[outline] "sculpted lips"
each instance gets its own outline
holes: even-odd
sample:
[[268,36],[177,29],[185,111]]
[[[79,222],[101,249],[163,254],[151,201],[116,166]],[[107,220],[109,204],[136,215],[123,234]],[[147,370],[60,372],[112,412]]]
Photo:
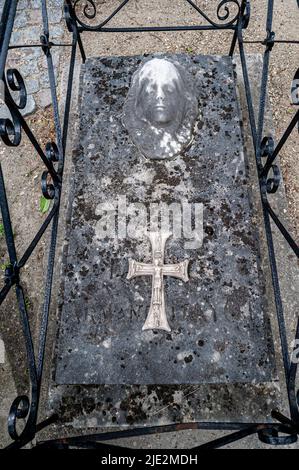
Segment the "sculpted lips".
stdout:
[[166,107],[163,105],[156,105],[155,108],[157,110],[165,110]]

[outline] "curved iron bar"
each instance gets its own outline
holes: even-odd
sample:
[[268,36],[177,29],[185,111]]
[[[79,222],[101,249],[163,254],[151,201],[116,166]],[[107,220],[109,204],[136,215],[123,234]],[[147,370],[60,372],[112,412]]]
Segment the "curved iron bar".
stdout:
[[[20,100],[19,104],[12,105],[12,99],[9,93],[8,88],[6,85],[5,79],[3,79],[4,87],[4,99],[11,114],[12,120],[8,119],[0,119],[0,135],[5,145],[10,146],[18,146],[21,141],[21,124],[15,109],[23,109],[26,105],[27,99],[27,95],[25,85],[23,80],[19,72],[15,69],[10,69],[7,73],[7,79],[9,84],[12,85],[15,91],[17,87],[20,92]],[[16,85],[12,77],[18,77],[18,85]]]
[[[82,0],[75,0],[73,6],[74,18],[79,25],[85,30],[92,31],[97,31],[101,29],[121,10],[122,10],[129,1],[130,0],[124,0],[104,21],[99,24],[95,26],[91,26],[84,23],[79,19],[77,15],[76,10],[80,3],[82,3]],[[97,12],[97,8],[93,0],[84,0],[85,4],[83,11],[83,15],[88,19],[95,19]],[[88,12],[89,8],[92,8],[92,13]],[[67,2],[70,3],[72,2]]]
[[4,70],[8,52],[9,43],[13,27],[16,11],[18,0],[7,0],[4,4],[0,24],[0,78],[4,77]]
[[[42,159],[47,169],[42,175],[42,190],[44,197],[54,200],[53,207],[36,235],[18,262],[12,250],[11,260],[15,263],[7,269],[7,276],[9,280],[9,289],[5,285],[0,294],[2,301],[12,285],[16,283],[16,290],[26,346],[31,389],[30,397],[23,395],[16,398],[11,407],[8,420],[8,430],[11,438],[15,440],[15,447],[19,448],[31,441],[37,431],[51,422],[52,418],[43,423],[37,424],[37,417],[44,358],[53,276],[56,243],[58,227],[61,187],[70,108],[71,93],[77,42],[84,62],[85,58],[83,46],[78,33],[77,26],[70,17],[68,26],[73,35],[67,94],[64,113],[64,125],[62,129],[61,127],[56,90],[54,68],[50,49],[52,44],[49,40],[49,32],[46,1],[42,0],[43,25],[44,33],[41,37],[41,46],[47,58],[49,78],[54,115],[56,142],[48,142]],[[36,360],[24,297],[23,291],[20,283],[19,272],[31,255],[48,226],[52,223],[50,245],[47,268],[44,299],[39,333],[38,350]],[[22,91],[23,83],[17,71],[8,75],[9,84],[14,90]],[[23,117],[16,113],[20,127],[26,131],[32,143],[36,142]],[[17,432],[17,424],[19,419],[25,419],[26,423],[21,432]],[[6,200],[5,188],[0,185],[1,202]],[[16,104],[8,99],[11,110],[15,111]],[[5,206],[2,214],[6,215],[10,224],[9,214]],[[24,104],[23,91],[18,107]],[[13,236],[11,229],[12,247],[14,248]],[[55,173],[52,178],[52,168]],[[16,144],[20,144],[20,140]]]
[[248,0],[242,0],[239,16],[237,24],[232,40],[229,53],[229,56],[233,56],[238,38],[238,34],[239,28],[246,29],[249,23],[250,19],[251,8],[250,7],[250,1]]
[[[237,431],[218,439],[214,440],[202,445],[192,448],[192,450],[203,450],[211,448],[215,449],[236,441],[250,435],[267,432],[268,433],[285,433],[285,442],[278,444],[280,445],[292,443],[296,441],[296,431],[292,422],[274,423],[243,423],[211,422],[192,422],[188,423],[173,424],[158,426],[140,427],[131,429],[79,436],[73,436],[37,442],[37,449],[58,448],[67,448],[70,446],[80,448],[95,448],[106,447],[103,442],[112,440],[160,433],[177,432],[189,429],[208,430]],[[271,444],[278,445],[277,442]]]
[[[86,57],[84,49],[82,42],[81,37],[78,31],[78,26],[75,17],[72,4],[69,0],[65,0],[64,9],[64,16],[68,30],[69,32],[73,34],[72,49],[70,62],[71,66],[69,78],[73,76],[73,66],[75,61],[74,48],[76,51],[76,44],[78,43],[83,64],[85,63]],[[68,86],[71,91],[71,84],[69,81]],[[69,115],[66,112],[65,115]]]
[[[257,434],[260,440],[265,443],[273,445],[288,445],[297,442],[297,434],[294,430],[292,426],[278,425],[269,424],[264,426],[258,425],[253,425],[253,426],[219,438],[208,442],[192,449],[193,450],[205,450],[216,449],[228,444],[238,441],[244,438],[252,435]],[[284,435],[279,435],[279,433],[284,433]]]
[[[221,0],[218,5],[216,11],[217,17],[219,21],[223,21],[227,20],[230,16],[230,9],[234,4],[238,10],[235,14],[230,20],[225,23],[217,23],[212,20],[191,0],[187,0],[188,3],[210,24],[215,27],[227,27],[231,26],[236,23],[239,17],[240,11],[240,4],[239,0]],[[225,13],[221,14],[221,10],[224,10]]]
[[18,263],[18,268],[21,269],[25,265],[39,241],[42,237],[53,218],[58,209],[58,198],[56,198],[55,197],[53,206],[51,210],[47,216],[39,230],[25,251],[20,260]]
[[[6,297],[11,287],[16,284],[19,278],[19,273],[21,268],[23,268],[26,263],[36,247],[39,241],[42,237],[53,218],[58,209],[58,202],[55,198],[53,206],[50,212],[47,216],[42,225],[33,239],[18,262],[16,261],[13,263],[9,263],[5,270],[5,284],[0,292],[0,306]],[[1,183],[0,181],[0,198],[2,198]],[[3,222],[5,218],[3,215]],[[5,213],[2,211],[2,215]],[[4,229],[5,234],[7,233]]]
[[[298,404],[297,405],[298,410],[299,408],[299,391],[296,387],[296,381],[298,370],[298,355],[299,335],[299,318],[298,316],[296,332],[295,333],[295,337],[291,359],[291,363],[289,372],[288,385],[288,389],[290,390],[290,394],[293,402]],[[297,420],[296,423],[298,430],[298,435],[299,433],[299,420]],[[296,353],[295,357],[292,356]]]
[[[54,164],[57,160],[57,148],[55,142],[48,142],[45,153],[40,147],[19,110],[25,108],[27,99],[27,94],[23,78],[16,69],[9,69],[7,72],[7,83],[13,91],[18,91],[20,96],[19,103],[15,103],[4,80],[5,88],[5,100],[12,117],[12,121],[9,119],[0,119],[0,137],[7,146],[18,146],[21,142],[21,130],[24,129],[47,168],[42,175],[41,187],[43,195],[49,199],[53,199],[60,180],[59,176],[54,167]],[[2,172],[1,175],[1,204],[5,234],[9,234],[6,239],[10,254],[10,263],[14,270],[8,269],[6,275],[6,284],[0,293],[0,304],[2,303],[12,285],[16,283],[16,270],[19,272],[31,254],[37,243],[45,231],[53,216],[56,209],[56,203],[44,222],[39,231],[27,249],[21,260],[21,263],[17,263],[15,251],[13,247],[13,236],[9,214],[3,205],[7,205],[4,182]]]
[[[201,9],[191,0],[186,0],[197,13],[209,23],[208,29],[221,29],[232,28],[236,25],[240,12],[241,8],[239,0],[220,0],[216,10],[216,14],[219,21],[218,23],[214,21]],[[83,1],[85,2],[84,9],[80,11],[81,15],[90,20],[95,19],[97,14],[97,7],[94,0],[76,0],[72,4],[74,18],[80,27],[80,31],[104,31],[104,27],[126,6],[129,0],[124,0],[107,18],[97,25],[91,25],[84,22],[78,15],[78,11]],[[182,29],[190,29],[185,27],[167,26],[163,27],[143,27],[109,28],[105,28],[105,32],[112,31],[140,31],[168,31]],[[231,14],[230,8],[235,6],[236,10],[233,17],[230,18]],[[67,4],[70,5],[71,1],[67,0]]]
[[[29,441],[34,437],[37,427],[37,417],[47,325],[47,320],[51,290],[55,245],[55,240],[57,232],[58,212],[60,199],[61,177],[63,164],[62,149],[62,137],[59,131],[59,119],[55,119],[57,144],[53,142],[49,142],[44,153],[19,110],[25,108],[27,99],[26,88],[23,79],[17,69],[9,69],[4,78],[4,70],[7,52],[3,45],[3,38],[7,40],[4,43],[8,46],[14,18],[14,14],[9,23],[5,24],[2,15],[1,22],[1,52],[0,56],[1,74],[4,85],[4,98],[11,115],[11,119],[0,119],[0,137],[7,146],[18,146],[21,141],[21,130],[24,130],[38,153],[47,169],[42,175],[42,194],[49,199],[54,199],[53,207],[36,235],[18,263],[17,259],[2,172],[0,165],[0,201],[5,235],[10,258],[10,262],[5,271],[5,284],[0,294],[0,303],[4,300],[11,287],[15,285],[16,292],[27,355],[27,363],[30,381],[30,395],[20,395],[12,403],[8,418],[8,431],[10,436],[20,446]],[[30,256],[53,218],[52,236],[50,246],[44,306],[40,331],[40,338],[37,364],[36,362],[31,330],[24,295],[23,289],[20,283],[20,271]],[[58,110],[53,69],[53,64],[50,63],[49,68],[50,82],[53,101],[55,101],[54,112]],[[15,14],[14,9],[10,10],[12,4],[17,2],[6,1],[4,8],[4,13],[11,12]],[[18,92],[19,96],[18,103],[14,100],[8,88],[14,92]],[[25,420],[25,424],[19,433],[18,426],[19,420]],[[44,52],[49,55],[47,45],[43,42]],[[59,165],[56,171],[55,165]]]
[[[275,42],[275,36],[272,30],[272,25],[274,1],[268,0],[267,20],[266,23],[267,37],[264,43],[266,48],[264,54],[261,86],[258,117],[258,123],[256,123],[251,90],[249,80],[241,26],[238,24],[238,41],[243,72],[250,124],[258,173],[263,214],[268,251],[279,331],[284,370],[286,381],[291,420],[294,432],[298,434],[299,418],[299,410],[298,393],[296,389],[296,380],[297,366],[294,362],[290,360],[284,316],[280,289],[278,272],[271,226],[270,217],[276,224],[297,255],[298,255],[298,247],[290,235],[280,222],[272,210],[267,198],[267,193],[272,193],[276,191],[278,187],[280,177],[277,165],[273,165],[274,159],[270,159],[274,151],[274,142],[270,138],[262,139],[266,105],[266,98],[268,78],[270,53]],[[264,443],[281,445],[286,443],[285,440],[278,435],[273,428],[272,432],[270,431],[259,433],[259,437]],[[290,133],[292,127],[289,127],[280,143],[280,148]],[[263,170],[262,157],[269,157],[267,169]],[[270,168],[273,173],[273,177],[267,178]],[[297,326],[296,339],[298,339],[299,329]]]
[[18,270],[16,270],[17,260],[16,250],[15,245],[14,238],[10,216],[4,181],[1,164],[0,165],[0,204],[2,217],[2,221],[4,229],[4,233],[10,262],[8,266],[5,271],[5,284],[2,289],[0,293],[0,305],[10,290],[10,289],[17,281],[19,276]]
[[[260,172],[260,178],[267,176],[268,172],[279,153],[286,142],[289,136],[297,124],[299,129],[299,111],[298,109],[288,126],[275,148],[274,147],[274,142],[272,137],[264,137],[261,144],[261,152],[262,156],[266,156],[267,160],[265,164]],[[299,68],[296,73],[292,82],[291,93],[293,105],[299,105]]]
[[[50,141],[46,146],[45,158],[43,160],[49,170],[42,173],[42,191],[45,197],[49,199],[55,198],[53,207],[42,226],[25,252],[18,264],[15,257],[11,257],[16,267],[15,269],[6,269],[10,279],[9,288],[15,283],[21,318],[26,345],[31,388],[30,398],[23,395],[16,398],[11,407],[8,420],[8,430],[11,438],[15,440],[18,448],[31,440],[37,430],[43,426],[37,424],[37,415],[44,356],[51,291],[59,211],[61,178],[49,181],[50,169],[58,161],[57,175],[62,176],[67,130],[67,125],[62,135],[58,110],[58,105],[55,87],[55,81],[53,65],[48,42],[49,35],[46,15],[43,11],[44,25],[44,35],[41,39],[43,49],[47,57],[50,83],[54,108],[56,137],[58,145]],[[30,256],[52,219],[53,223],[52,227],[44,303],[41,322],[38,352],[36,365],[31,332],[22,289],[19,283],[19,272]],[[19,73],[15,71],[8,76],[8,80],[12,88],[19,91],[25,89]],[[69,83],[72,81],[77,40],[76,28],[73,35],[72,50],[72,63],[70,67]],[[67,104],[64,119],[67,124],[69,110],[69,101],[71,97],[70,86],[68,92]],[[26,423],[21,433],[17,432],[17,423],[19,419],[25,419]],[[1,292],[2,301],[9,290],[6,285]],[[18,107],[25,105],[24,100],[25,92],[23,92]],[[3,185],[4,197],[1,197],[1,202],[6,200],[5,190]],[[20,119],[21,124],[18,128],[25,127],[24,120]],[[20,138],[12,144],[18,145],[21,140]],[[12,80],[13,76],[18,80],[16,85]],[[11,219],[7,217],[9,224]]]
[[297,257],[298,259],[299,255],[299,248],[296,242],[295,241],[281,222],[271,207],[268,200],[265,199],[264,204],[265,208],[274,222],[277,227],[280,231],[292,249]]
[[[23,290],[20,284],[16,284],[16,291],[21,317],[27,356],[27,362],[30,378],[30,399],[28,395],[21,395],[16,397],[11,406],[8,417],[8,432],[10,436],[15,442],[17,448],[22,447],[33,439],[37,431],[50,424],[57,418],[55,416],[51,417],[44,423],[37,424],[37,417],[41,382],[40,363],[36,364],[34,348],[28,315]],[[26,420],[23,430],[19,433],[17,428],[18,420]]]
[[[297,124],[299,124],[299,109],[293,117],[287,128],[275,148],[274,139],[270,136],[266,136],[262,139],[260,147],[260,154],[262,158],[266,158],[266,163],[260,166],[259,178],[260,180],[265,194],[274,193],[278,190],[281,179],[280,171],[278,165],[273,163],[276,159],[291,133]],[[283,225],[272,209],[266,197],[265,198],[265,207],[274,222],[287,241],[298,258],[299,256],[299,248],[297,244]],[[299,104],[299,95],[297,98],[297,94],[299,89],[299,69],[298,69],[292,82],[291,93],[293,104],[295,105]],[[272,172],[272,176],[268,176],[270,172]]]
[[[278,44],[299,44],[299,40],[281,39],[275,39],[271,42],[273,42],[273,45]],[[243,43],[246,44],[258,44],[265,45],[266,40],[243,40]]]
[[[0,119],[0,136],[6,146],[18,146],[21,142],[21,130],[23,129],[26,134],[45,165],[54,182],[57,183],[61,180],[53,165],[49,160],[37,141],[34,135],[30,129],[20,111],[21,107],[25,107],[26,103],[26,90],[24,82],[19,72],[15,69],[9,69],[7,72],[7,83],[3,76],[5,102],[12,117],[12,122],[9,118],[4,119]],[[20,92],[20,100],[19,104],[16,104],[9,91],[8,85],[13,85],[13,89],[14,89]],[[18,77],[18,82],[17,84],[12,80],[16,77]],[[14,137],[11,139],[11,135]]]
[[[262,139],[260,149],[261,157],[266,159],[266,163],[262,165],[259,173],[259,177],[263,190],[265,196],[264,201],[265,208],[268,212],[278,228],[294,252],[297,257],[299,257],[299,248],[297,244],[290,234],[281,222],[271,207],[267,199],[266,194],[273,194],[278,190],[281,179],[280,169],[274,162],[295,126],[299,121],[299,109],[292,119],[286,130],[276,146],[275,148],[274,140],[272,136],[266,136]],[[297,76],[299,69],[297,70],[295,77]],[[268,176],[271,171],[272,175]]]
[[[15,69],[9,69],[7,72],[7,82],[3,80],[5,88],[5,101],[13,119],[0,119],[0,136],[5,145],[16,147],[21,143],[21,131],[24,130],[40,156],[47,169],[42,175],[41,180],[41,187],[44,198],[53,199],[60,184],[60,176],[56,170],[54,165],[57,160],[57,148],[55,143],[49,142],[46,146],[46,152],[43,151],[19,110],[25,108],[27,99],[26,88],[21,74]],[[10,257],[10,264],[14,266],[14,270],[18,270],[26,263],[23,257],[23,263],[18,265],[14,246],[12,229],[9,215],[3,176],[1,171],[1,205],[5,235]],[[46,229],[54,214],[51,210],[50,214],[46,219],[35,238],[26,251],[26,260],[28,259],[34,248]],[[8,89],[8,84],[13,91],[19,91],[19,104],[14,101]],[[15,273],[9,273],[6,277],[6,285],[12,286],[14,283]],[[3,288],[0,294],[0,305],[10,289]]]
[[[11,406],[8,418],[8,431],[11,438],[16,441],[30,440],[34,437],[37,414],[37,410],[39,398],[39,388],[34,351],[34,349],[28,316],[23,290],[19,282],[16,286],[16,293],[20,312],[27,355],[27,364],[29,369],[31,390],[30,397],[23,395],[17,397],[13,402]],[[17,423],[19,419],[26,419],[26,423],[21,433],[18,432],[17,427]]]
[[[292,104],[297,105],[299,105],[299,68],[298,68],[294,76],[292,83],[291,90],[291,94]],[[298,132],[299,130],[299,124],[298,126]]]

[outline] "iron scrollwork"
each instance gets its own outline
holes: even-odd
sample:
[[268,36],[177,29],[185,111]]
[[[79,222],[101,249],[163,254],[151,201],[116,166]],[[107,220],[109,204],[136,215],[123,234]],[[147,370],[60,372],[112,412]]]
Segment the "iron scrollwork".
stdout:
[[[41,183],[41,188],[43,196],[48,199],[55,199],[53,208],[37,234],[19,262],[16,260],[11,262],[6,266],[4,276],[5,287],[1,291],[0,303],[4,300],[10,289],[15,286],[19,307],[24,338],[27,354],[27,361],[30,379],[30,395],[20,395],[16,397],[11,406],[8,418],[8,433],[13,440],[19,443],[30,441],[34,437],[36,430],[37,412],[39,397],[40,380],[36,363],[28,315],[23,291],[20,278],[20,271],[41,237],[57,210],[57,202],[59,198],[60,184],[60,178],[59,171],[54,168],[59,159],[58,147],[55,142],[47,142],[44,152],[40,147],[20,111],[25,109],[27,102],[27,94],[24,79],[18,70],[14,68],[7,70],[3,80],[4,86],[4,102],[11,116],[11,118],[0,118],[0,136],[4,144],[10,147],[16,147],[20,145],[22,138],[22,131],[25,131],[48,169],[42,172]],[[9,233],[10,243],[14,246],[12,233]],[[19,423],[23,424],[22,431]]]
[[[219,20],[219,24],[214,21],[207,15],[191,0],[186,1],[211,25],[218,28],[228,27],[236,23],[239,17],[241,9],[240,2],[239,0],[221,0],[218,5],[216,11],[217,19]],[[235,10],[233,13],[231,10],[233,7]]]
[[[271,164],[265,175],[263,176],[262,185],[266,192],[274,194],[278,189],[281,180],[281,176],[279,168],[277,164]],[[264,137],[261,144],[261,157],[266,158],[266,162],[265,167],[272,157],[274,150],[275,145],[272,136]],[[273,175],[269,176],[269,174],[271,171]]]
[[[57,193],[58,189],[58,185],[57,181],[53,181],[53,180],[49,171],[45,170],[42,174],[41,179],[41,187],[43,196],[47,199],[53,199]],[[57,146],[55,142],[47,142],[45,150],[47,159],[53,164],[57,163],[59,160],[59,151]]]
[[[27,395],[21,395],[16,398],[13,402],[10,409],[8,419],[8,432],[11,438],[16,441],[26,439],[33,439],[32,427],[34,429],[32,425],[36,423],[36,415],[37,397],[31,396],[31,402]],[[26,424],[21,432],[18,432],[17,425],[19,420],[26,420]]]
[[[25,83],[20,73],[17,69],[8,69],[6,75],[5,90],[4,94],[5,98],[5,103],[11,115],[11,119],[7,118],[0,118],[0,137],[5,145],[15,147],[20,145],[22,136],[22,127],[23,119],[18,111],[25,109],[27,102],[27,93]],[[50,169],[43,171],[41,178],[41,190],[45,198],[49,199],[53,199],[58,189],[58,174],[54,168],[53,163],[58,161],[59,157],[59,154],[57,146],[55,142],[50,142],[46,144],[45,159],[50,164]],[[9,91],[8,86],[12,92],[18,92],[18,96],[15,100]]]
[[[265,188],[267,193],[275,193],[279,186],[281,179],[280,171],[278,165],[274,163],[274,162],[280,151],[294,127],[297,123],[299,131],[299,112],[298,110],[276,147],[272,136],[266,136],[262,139],[261,146],[261,157],[266,158],[266,162],[261,171],[260,176],[263,190]],[[299,105],[299,68],[294,75],[291,87],[291,100],[293,105]],[[269,177],[270,171],[273,174]],[[266,47],[268,47],[266,42]]]
[[[97,7],[94,0],[74,0],[71,11],[69,8],[68,12],[84,31],[99,31],[126,6],[129,0],[124,0],[106,19],[95,25],[84,22],[84,18],[91,21],[95,19],[98,13]],[[240,0],[222,0],[217,4],[216,12],[217,22],[211,18],[200,8],[197,5],[193,0],[186,0],[189,4],[201,17],[205,19],[210,26],[216,28],[225,28],[232,27],[238,20],[241,10]]]
[[[6,82],[4,79],[4,101],[11,115],[11,119],[7,118],[0,118],[0,135],[5,145],[10,146],[18,146],[21,141],[21,125],[16,108],[20,110],[25,108],[27,103],[27,94],[25,84],[20,72],[16,69],[7,69]],[[9,87],[13,91],[18,92],[19,96],[19,101],[18,103],[14,101],[9,91]]]

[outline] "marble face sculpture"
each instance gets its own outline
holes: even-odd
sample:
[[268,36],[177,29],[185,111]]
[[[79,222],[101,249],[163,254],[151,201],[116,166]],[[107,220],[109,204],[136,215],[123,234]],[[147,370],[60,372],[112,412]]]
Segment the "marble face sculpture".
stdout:
[[168,60],[155,58],[148,61],[144,64],[134,73],[131,85],[123,110],[122,121],[133,142],[146,157],[153,159],[165,159],[173,157],[178,154],[191,143],[193,129],[198,113],[198,105],[192,78],[180,64]]

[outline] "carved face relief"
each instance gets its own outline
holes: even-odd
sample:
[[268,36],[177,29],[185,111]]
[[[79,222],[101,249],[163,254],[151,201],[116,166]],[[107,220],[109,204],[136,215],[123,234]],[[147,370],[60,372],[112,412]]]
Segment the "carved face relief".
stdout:
[[134,73],[130,89],[124,106],[122,119],[124,125],[128,131],[133,142],[146,157],[153,159],[163,159],[170,158],[178,154],[189,145],[192,139],[192,133],[195,120],[198,114],[198,106],[191,77],[180,64],[163,59],[150,59]]

